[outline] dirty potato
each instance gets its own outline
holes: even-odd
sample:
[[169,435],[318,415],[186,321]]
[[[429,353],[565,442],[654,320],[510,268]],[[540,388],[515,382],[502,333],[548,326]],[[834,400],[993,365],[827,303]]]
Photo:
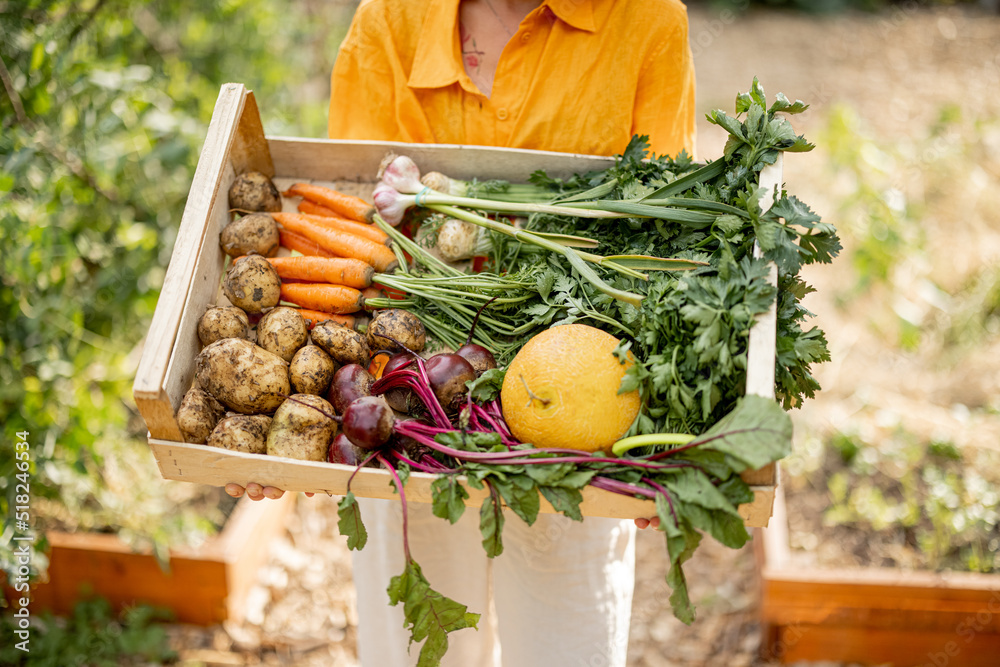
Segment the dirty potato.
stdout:
[[216,341],[225,338],[249,338],[249,320],[247,315],[242,309],[235,307],[225,307],[213,306],[208,309],[199,321],[197,331],[199,339],[204,347]]
[[371,350],[380,350],[401,351],[394,341],[400,343],[411,351],[418,352],[423,350],[426,340],[426,331],[424,326],[416,315],[403,309],[384,309],[376,312],[367,328],[367,341]]
[[261,319],[257,325],[257,344],[267,350],[290,362],[296,352],[308,342],[309,336],[307,325],[297,309],[281,306],[268,311]]
[[358,364],[367,368],[370,358],[370,350],[364,335],[340,325],[332,321],[325,321],[315,326],[312,332],[312,340],[331,356],[336,361],[341,364]]
[[258,172],[248,172],[237,176],[229,190],[229,207],[236,210],[254,212],[276,212],[281,210],[281,200],[279,191],[270,179],[265,174]]
[[229,409],[244,414],[270,413],[276,409],[290,392],[288,365],[283,359],[246,340],[237,338],[227,338],[215,342],[203,349],[196,359],[196,376],[201,387]]
[[280,299],[281,281],[274,267],[264,257],[251,255],[235,261],[227,272],[223,285],[224,294],[232,304],[251,314],[261,313],[265,308],[276,306]]
[[311,461],[326,461],[330,442],[336,434],[338,425],[331,417],[334,413],[332,405],[321,397],[308,394],[297,394],[292,396],[281,405],[275,413],[267,439],[266,451],[268,455]]
[[319,395],[325,394],[331,383],[337,368],[332,358],[321,348],[317,345],[307,345],[296,352],[290,363],[289,371],[291,384],[294,390],[299,393]]
[[271,426],[272,418],[266,415],[233,415],[220,420],[205,443],[209,446],[217,447],[233,451],[256,454],[265,454],[267,435]]
[[186,443],[204,444],[225,412],[225,408],[211,395],[198,387],[193,387],[185,394],[177,413],[177,422]]
[[238,218],[229,223],[222,231],[220,235],[220,246],[225,253],[232,257],[254,254],[270,257],[276,256],[280,243],[278,226],[273,217],[267,213],[258,212]]

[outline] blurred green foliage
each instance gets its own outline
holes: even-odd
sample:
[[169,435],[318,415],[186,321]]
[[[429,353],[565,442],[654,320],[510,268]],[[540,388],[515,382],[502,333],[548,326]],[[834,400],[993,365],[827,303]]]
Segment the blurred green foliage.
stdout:
[[166,631],[156,622],[170,620],[167,612],[143,605],[128,608],[115,615],[106,599],[99,599],[80,601],[66,619],[58,619],[46,614],[33,620],[28,653],[17,649],[15,645],[23,640],[14,633],[18,626],[10,615],[0,616],[0,664],[16,667],[62,667],[66,665],[86,665],[94,667],[151,666],[175,663],[179,655],[169,647]]
[[[867,128],[851,106],[838,105],[831,108],[820,142],[829,153],[831,170],[843,183],[842,190],[847,194],[839,199],[839,214],[845,222],[845,235],[851,239],[849,253],[858,282],[853,286],[855,293],[865,292],[874,283],[891,282],[894,269],[905,258],[921,251],[925,243],[923,226],[919,222],[920,212],[906,188],[920,176],[926,166],[915,163],[906,154],[906,148],[885,139]],[[920,170],[918,174],[907,173]]]
[[[328,73],[355,2],[301,2],[292,6],[276,0],[229,0],[217,3],[187,3],[174,0],[86,0],[78,2],[36,0],[0,3],[0,288],[0,413],[5,417],[0,453],[0,564],[10,571],[15,487],[13,446],[19,430],[30,433],[32,514],[44,503],[62,503],[78,512],[106,506],[107,514],[145,511],[134,489],[116,502],[109,491],[108,471],[116,467],[110,457],[127,461],[116,468],[153,466],[144,443],[145,429],[130,398],[133,376],[167,265],[190,182],[221,83],[237,80],[255,91],[268,133],[324,137],[328,91],[308,85]],[[175,508],[161,502],[151,510],[158,518],[130,521],[136,530],[157,528]],[[32,565],[45,568],[40,553]]]
[[836,434],[830,441],[830,453],[836,457],[822,468],[830,495],[830,505],[823,518],[827,524],[853,526],[862,531],[898,536],[896,541],[917,547],[927,568],[993,572],[1000,571],[1000,497],[995,476],[997,469],[996,453],[989,450],[971,450],[966,458],[955,444],[946,440],[923,441],[900,429],[889,438],[874,444],[852,434]]
[[847,255],[853,266],[853,277],[839,287],[837,297],[843,307],[878,288],[883,297],[892,300],[891,308],[898,321],[885,331],[900,349],[911,352],[932,342],[958,353],[988,340],[1000,330],[1000,273],[992,263],[948,260],[948,243],[956,239],[975,242],[977,221],[994,207],[995,193],[985,185],[997,162],[994,146],[1000,134],[1000,118],[987,114],[979,118],[951,102],[931,112],[925,120],[913,122],[905,136],[889,136],[876,130],[851,107],[841,103],[829,109],[819,141],[828,155],[827,171],[831,190],[837,191],[836,206]]
[[815,488],[826,497],[821,523],[810,527],[828,547],[848,535],[862,538],[865,551],[844,551],[844,556],[857,558],[854,564],[1000,573],[1000,454],[988,447],[961,448],[948,438],[924,438],[900,426],[866,435],[853,431],[835,431],[825,436],[804,438],[791,457],[783,462],[794,504],[799,494]]

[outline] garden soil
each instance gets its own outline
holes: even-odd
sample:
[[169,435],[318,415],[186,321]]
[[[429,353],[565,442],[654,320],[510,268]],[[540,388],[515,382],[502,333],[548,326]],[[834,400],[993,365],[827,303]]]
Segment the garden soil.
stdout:
[[[817,142],[835,110],[849,108],[859,128],[878,141],[905,143],[914,132],[932,126],[949,105],[959,106],[964,119],[1000,119],[1000,16],[951,8],[923,10],[904,2],[896,9],[878,15],[846,14],[821,18],[773,11],[755,11],[739,16],[691,8],[691,35],[699,86],[699,110],[719,108],[731,113],[736,91],[745,91],[756,74],[770,97],[779,92],[811,103],[813,108],[794,120],[797,130]],[[835,361],[817,370],[824,392],[795,414],[798,448],[804,437],[856,424],[875,430],[900,422],[921,433],[946,433],[961,448],[1000,442],[1000,346],[995,343],[974,358],[928,359],[920,348],[903,354],[892,340],[900,301],[885,302],[886,288],[876,286],[854,296],[849,308],[833,298],[852,277],[848,258],[839,265],[810,267],[806,278],[820,290],[807,303],[828,335]],[[350,560],[345,541],[337,535],[336,499],[316,498],[299,503],[287,535],[272,546],[270,559],[249,599],[247,621],[206,630],[176,627],[170,631],[183,660],[215,664],[355,665],[355,612]],[[662,533],[648,530],[639,532],[637,580],[628,660],[631,667],[702,666],[736,667],[760,664],[753,548],[729,551],[707,538],[685,568],[699,619],[688,627],[672,618],[664,579],[666,562]],[[961,286],[977,267],[1000,259],[999,225],[985,213],[981,193],[961,201],[962,220],[943,218],[932,222],[951,231],[935,240],[938,251],[929,258],[939,287]],[[859,223],[837,217],[858,184],[843,181],[830,169],[831,158],[822,144],[814,153],[789,156],[784,165],[787,187],[839,228]],[[720,129],[699,121],[699,158],[720,155],[725,138]],[[902,295],[928,318],[938,314],[932,294]],[[998,187],[1000,167],[992,157],[977,167],[980,180]],[[983,141],[997,141],[993,155],[1000,153],[1000,135],[985,135]],[[917,169],[935,156],[915,154]]]

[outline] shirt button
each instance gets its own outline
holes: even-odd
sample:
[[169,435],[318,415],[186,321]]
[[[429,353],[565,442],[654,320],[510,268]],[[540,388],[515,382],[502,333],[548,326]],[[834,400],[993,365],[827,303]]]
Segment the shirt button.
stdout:
[[501,108],[496,111],[496,117],[502,121],[508,119],[508,112],[506,108]]
[[531,33],[529,32],[524,32],[521,37],[520,40],[523,44],[524,43],[528,42],[531,37]]

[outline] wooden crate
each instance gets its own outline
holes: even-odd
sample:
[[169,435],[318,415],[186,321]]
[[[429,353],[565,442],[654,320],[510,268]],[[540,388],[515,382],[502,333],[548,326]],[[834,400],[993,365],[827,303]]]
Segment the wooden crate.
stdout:
[[[218,244],[219,233],[229,220],[227,190],[237,174],[255,169],[272,177],[280,187],[299,180],[325,184],[369,199],[379,163],[388,151],[409,154],[425,171],[438,170],[457,178],[506,179],[543,169],[556,178],[610,166],[611,158],[502,148],[266,137],[253,94],[237,83],[222,87],[195,175],[172,256],[134,384],[134,397],[149,430],[149,442],[164,478],[219,485],[254,481],[294,491],[344,493],[352,467],[239,453],[184,442],[174,415],[194,375],[194,359],[200,347],[195,328],[202,312],[220,298],[220,281],[226,259]],[[774,306],[751,331],[747,392],[774,398],[775,318]],[[587,487],[581,509],[585,515],[630,518],[655,516],[654,503]],[[768,523],[778,478],[777,466],[772,465],[744,476],[755,492],[755,501],[739,508],[749,526],[763,526]],[[351,486],[356,495],[381,498],[393,498],[388,472],[366,467],[358,472]],[[407,497],[417,502],[430,502],[431,474],[413,473],[406,486]],[[781,183],[781,161],[762,174],[762,181],[771,188]],[[468,506],[479,506],[485,494],[469,488]],[[542,512],[555,512],[543,498]]]
[[995,667],[1000,664],[1000,576],[973,573],[912,571],[884,568],[826,568],[797,566],[790,554],[785,501],[779,488],[771,527],[757,531],[754,541],[760,576],[760,619],[762,630],[762,658],[788,663],[822,660],[868,665],[891,665],[895,667]]
[[294,506],[295,496],[287,493],[281,500],[268,502],[240,501],[220,532],[200,547],[171,549],[168,571],[162,570],[150,550],[137,552],[112,534],[48,532],[49,549],[48,581],[32,583],[30,610],[34,613],[46,610],[58,615],[69,615],[78,600],[93,595],[104,597],[117,609],[141,603],[171,609],[177,622],[209,625],[229,619],[239,622],[243,617],[246,597],[268,555],[267,544],[285,530],[285,517]]

